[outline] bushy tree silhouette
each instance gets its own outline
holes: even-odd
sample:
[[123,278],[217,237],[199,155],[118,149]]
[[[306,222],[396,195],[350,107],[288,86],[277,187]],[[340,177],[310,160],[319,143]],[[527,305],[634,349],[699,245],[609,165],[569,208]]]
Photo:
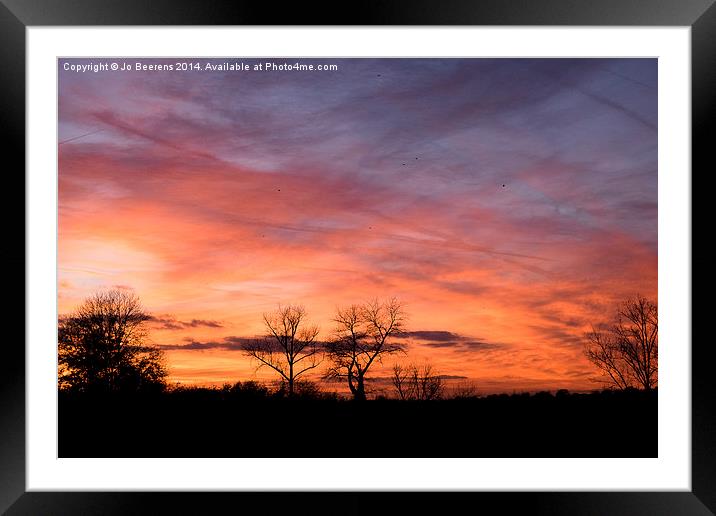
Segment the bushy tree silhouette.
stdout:
[[337,325],[334,339],[327,346],[327,352],[332,364],[326,373],[327,378],[345,378],[355,400],[366,400],[365,384],[366,374],[373,363],[380,362],[385,355],[402,352],[404,348],[399,344],[391,342],[391,338],[403,331],[405,316],[401,305],[395,298],[385,302],[373,301],[360,305],[354,305],[343,309],[339,308],[334,319]]
[[648,391],[657,387],[658,377],[658,312],[656,304],[641,296],[637,296],[623,303],[618,310],[616,323],[608,327],[594,328],[586,334],[587,340],[585,351],[587,358],[602,372],[608,383],[619,389],[626,389],[632,387],[640,388]]
[[143,309],[138,297],[134,294],[123,290],[109,290],[99,292],[88,298],[71,315],[59,318],[58,337],[59,384],[60,388],[82,391],[121,391],[155,389],[164,387],[167,372],[163,364],[163,353],[157,347],[146,344],[147,331],[145,323],[150,317]]

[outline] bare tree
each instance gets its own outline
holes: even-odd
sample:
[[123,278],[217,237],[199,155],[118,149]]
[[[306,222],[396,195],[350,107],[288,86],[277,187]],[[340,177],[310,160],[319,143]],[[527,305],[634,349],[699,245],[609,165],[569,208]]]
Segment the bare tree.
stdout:
[[337,325],[335,338],[327,345],[327,352],[332,364],[325,375],[330,378],[345,378],[355,400],[366,400],[365,381],[367,372],[375,362],[382,362],[383,356],[403,351],[403,347],[399,344],[391,342],[391,338],[403,331],[405,316],[401,305],[395,298],[385,302],[373,301],[337,310],[335,321]]
[[619,346],[610,329],[601,328],[596,329],[593,327],[591,332],[585,334],[588,342],[585,348],[585,354],[590,361],[610,380],[606,382],[619,389],[625,389],[631,386],[631,379],[628,373],[628,368],[622,358]]
[[593,328],[586,336],[588,341],[585,350],[586,356],[604,375],[609,383],[619,389],[634,387],[650,390],[657,387],[658,379],[658,314],[657,305],[643,297],[637,296],[623,303],[618,310],[616,323],[609,327]]
[[413,392],[413,386],[410,382],[410,371],[399,364],[395,364],[393,368],[393,375],[391,379],[394,386],[397,392],[399,399],[404,400],[411,399]]
[[99,292],[88,298],[71,315],[58,319],[58,355],[59,369],[58,382],[61,388],[77,389],[82,391],[97,390],[111,391],[140,389],[150,387],[163,387],[167,373],[164,364],[164,356],[160,349],[145,342],[148,335],[145,322],[151,318],[142,307],[138,297],[133,293],[121,290],[109,290]]
[[479,396],[479,391],[475,383],[472,381],[465,380],[458,383],[453,387],[452,392],[452,398],[457,399],[461,399],[474,398]]
[[412,364],[406,367],[396,364],[393,368],[392,382],[397,392],[398,396],[401,400],[415,400],[424,401],[442,398],[443,388],[442,378],[434,372],[432,366],[428,364],[421,367],[416,366]]
[[305,326],[306,311],[303,306],[290,305],[285,307],[279,306],[277,310],[263,315],[264,324],[267,330],[267,335],[262,339],[257,339],[246,343],[243,348],[245,353],[259,362],[259,367],[267,366],[279,374],[282,380],[286,382],[289,396],[293,396],[296,380],[306,372],[317,367],[321,361],[320,348],[316,340],[320,329],[316,326]]

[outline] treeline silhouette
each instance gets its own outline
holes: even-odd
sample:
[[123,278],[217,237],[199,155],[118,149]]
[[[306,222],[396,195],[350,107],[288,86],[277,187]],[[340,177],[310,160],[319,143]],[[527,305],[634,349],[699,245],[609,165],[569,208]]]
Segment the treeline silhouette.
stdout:
[[[657,457],[657,367],[658,349],[656,305],[639,296],[621,305],[613,325],[599,328],[586,335],[585,355],[597,366],[608,389],[586,394],[568,392],[480,396],[472,385],[448,392],[439,373],[429,364],[394,365],[391,396],[373,394],[370,402],[371,367],[386,356],[407,353],[396,337],[405,331],[405,314],[398,300],[376,301],[336,309],[332,336],[324,342],[318,341],[319,328],[308,323],[305,309],[299,305],[282,306],[262,316],[267,335],[245,341],[241,352],[276,374],[277,388],[250,380],[215,388],[168,385],[166,360],[161,348],[147,343],[149,314],[143,309],[136,295],[122,290],[109,290],[91,296],[71,314],[60,318],[58,330],[58,436],[60,457],[242,457],[246,456],[405,457],[419,456],[486,457]],[[345,383],[350,398],[323,390],[306,375],[324,363],[323,378]]]
[[221,388],[182,387],[155,393],[114,393],[101,395],[62,391],[59,396],[59,457],[480,457],[657,457],[657,391],[609,390],[585,394],[567,392],[459,397],[434,401],[405,401],[382,398],[360,403],[328,393],[297,388],[292,397],[252,381]]

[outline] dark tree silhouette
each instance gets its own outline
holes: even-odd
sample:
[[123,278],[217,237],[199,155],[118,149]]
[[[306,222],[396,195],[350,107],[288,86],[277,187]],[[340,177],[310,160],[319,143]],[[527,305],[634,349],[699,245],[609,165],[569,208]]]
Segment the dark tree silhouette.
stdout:
[[353,305],[344,309],[338,309],[334,320],[337,325],[335,338],[327,346],[327,352],[332,364],[325,376],[329,378],[345,378],[355,400],[366,400],[365,384],[366,374],[373,363],[382,361],[383,356],[403,351],[402,345],[391,342],[391,338],[402,331],[405,318],[401,305],[395,298],[385,302],[374,301],[359,305]]
[[474,398],[478,397],[479,393],[478,389],[475,383],[471,381],[466,380],[458,383],[452,389],[452,397],[456,399],[465,399]]
[[432,365],[427,364],[420,367],[412,364],[406,367],[396,364],[393,368],[392,382],[400,399],[403,400],[413,400],[424,401],[438,399],[442,397],[443,389],[443,383],[441,377],[433,371]]
[[590,361],[601,370],[608,383],[619,389],[634,387],[649,390],[657,387],[658,377],[658,313],[656,304],[639,295],[623,303],[618,310],[616,323],[606,328],[593,329],[586,336],[588,341],[585,347],[585,354]]
[[59,318],[58,331],[58,354],[59,370],[58,381],[60,388],[84,391],[122,391],[164,387],[167,373],[163,363],[163,353],[157,347],[146,344],[147,332],[145,322],[151,317],[144,311],[136,294],[120,290],[108,290],[99,292],[88,298],[69,316]]
[[305,326],[306,311],[303,306],[290,305],[285,307],[279,306],[277,310],[263,315],[264,323],[268,334],[263,338],[247,342],[243,347],[245,353],[259,362],[259,367],[267,366],[277,372],[287,384],[289,396],[293,396],[296,380],[306,372],[317,367],[321,361],[320,348],[316,340],[320,329],[316,326]]

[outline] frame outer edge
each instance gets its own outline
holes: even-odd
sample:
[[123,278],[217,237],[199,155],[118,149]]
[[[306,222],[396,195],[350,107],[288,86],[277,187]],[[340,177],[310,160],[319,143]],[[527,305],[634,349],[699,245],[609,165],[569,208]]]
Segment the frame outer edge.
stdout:
[[[712,4],[693,25],[691,30],[692,76],[692,278],[696,270],[703,273],[701,277],[707,279],[707,285],[700,281],[696,290],[703,293],[711,286],[710,276],[706,274],[709,266],[702,252],[700,260],[694,256],[696,228],[704,229],[706,218],[697,216],[694,210],[696,195],[706,196],[704,189],[693,189],[695,169],[699,168],[699,177],[702,178],[716,170],[716,162],[714,158],[713,143],[716,136],[716,2]],[[715,392],[712,366],[714,359],[713,343],[710,338],[697,339],[692,324],[692,491],[711,511],[716,513],[716,426],[713,396]],[[707,321],[710,317],[708,300],[705,304],[696,302],[694,284],[692,280],[692,320]],[[707,199],[702,199],[701,206],[705,206]],[[708,233],[701,231],[702,238]]]
[[[0,6],[0,64],[4,73],[1,134],[6,156],[16,157],[15,167],[25,170],[24,142],[25,116],[25,24],[60,25],[75,19],[77,24],[112,24],[117,10],[107,13],[100,19],[89,19],[71,8],[63,15],[40,13],[47,2],[26,2],[33,5],[25,10],[19,2],[2,0]],[[683,25],[685,10],[693,16],[692,31],[692,161],[704,163],[699,168],[715,170],[714,160],[708,148],[716,135],[716,36],[716,5],[713,0],[692,0],[682,11],[681,15],[664,24],[664,9],[657,15],[643,16],[641,24]],[[17,501],[15,509],[41,497],[41,493],[21,495],[25,492],[25,362],[24,349],[11,343],[5,349],[7,361],[0,379],[0,464],[0,513]],[[703,513],[702,508],[714,512],[716,504],[716,454],[712,372],[708,361],[709,342],[701,346],[693,344],[692,407],[692,490],[701,507],[690,513]],[[25,270],[25,247],[22,251],[1,259],[6,267]],[[13,222],[8,229],[9,237],[25,237],[25,225]],[[570,24],[570,14],[563,12],[551,20],[555,24]],[[5,203],[6,220],[16,220],[18,213]],[[19,320],[20,303],[9,309],[12,318]],[[23,194],[17,197],[25,201],[24,173],[22,183],[15,179]],[[20,275],[10,276],[9,281],[19,289]],[[692,262],[699,270],[706,265],[705,260],[694,260],[692,255]],[[67,498],[55,492],[53,498],[58,502]],[[369,10],[369,15],[380,15],[383,9]],[[438,24],[451,24],[443,18],[436,16]],[[86,495],[89,499],[103,498],[102,494]],[[402,9],[387,9],[393,16]],[[541,22],[536,20],[531,24],[549,23],[548,19]],[[66,494],[73,499],[82,493]],[[693,311],[705,310],[694,304]],[[488,24],[503,24],[492,19]],[[25,293],[21,309],[25,310]],[[83,2],[68,2],[76,6]],[[21,332],[24,343],[24,325]],[[193,3],[184,1],[185,7]]]
[[[0,145],[3,150],[4,177],[6,196],[1,205],[5,246],[0,259],[4,270],[9,271],[3,278],[9,291],[13,291],[13,298],[8,298],[4,314],[10,330],[3,340],[2,370],[0,377],[0,511],[4,510],[25,491],[25,272],[25,145],[25,26],[5,5],[0,3],[0,65],[2,100],[0,106]],[[20,212],[24,215],[22,222],[18,221]]]
[[569,25],[579,26],[610,25],[679,25],[684,26],[691,25],[711,4],[713,0],[561,0],[364,0],[352,9],[342,9],[332,0],[314,0],[310,2],[287,2],[278,9],[274,2],[214,0],[209,5],[202,0],[1,0],[26,25],[263,25],[291,25],[295,24],[352,26],[361,25]]

